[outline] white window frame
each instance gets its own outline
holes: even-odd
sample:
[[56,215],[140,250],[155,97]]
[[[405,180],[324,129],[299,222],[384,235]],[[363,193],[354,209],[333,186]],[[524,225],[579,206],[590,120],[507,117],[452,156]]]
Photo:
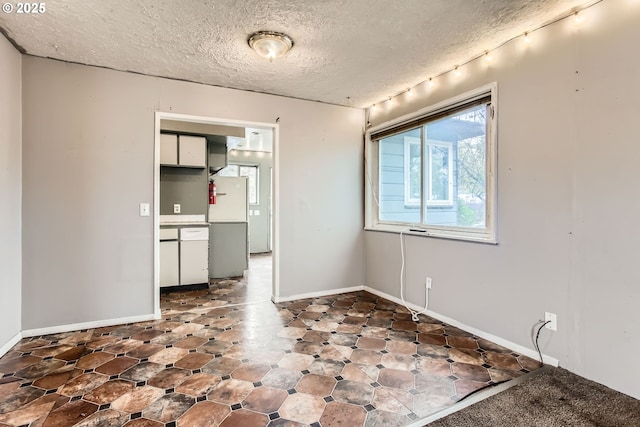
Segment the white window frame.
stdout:
[[[454,174],[453,165],[453,144],[448,142],[444,142],[429,140],[425,142],[425,150],[426,155],[424,161],[428,168],[422,168],[428,170],[429,174],[428,181],[428,188],[426,188],[425,197],[427,207],[428,206],[453,206],[453,172]],[[432,148],[435,146],[445,147],[448,151],[448,180],[447,185],[448,195],[448,199],[444,200],[434,199],[432,197],[433,191],[432,184],[433,186],[432,165]]]
[[[448,142],[426,140],[424,148],[421,147],[421,152],[422,165],[427,165],[427,168],[421,166],[421,171],[428,171],[429,176],[421,176],[420,184],[421,186],[420,191],[424,198],[427,206],[453,206],[453,144]],[[445,147],[448,151],[448,172],[447,193],[449,196],[447,200],[432,199],[433,192],[432,159],[432,149],[434,146]],[[420,138],[414,137],[404,136],[404,183],[411,183],[410,174],[411,146],[421,146],[421,142]],[[413,192],[410,185],[405,185],[404,192],[404,202],[405,206],[420,207],[421,198],[412,197]],[[424,185],[425,192],[421,192]]]
[[[493,83],[459,95],[412,113],[397,118],[368,129],[365,134],[365,167],[366,171],[365,188],[365,230],[411,234],[419,236],[444,238],[497,244],[497,190],[497,118],[498,108],[497,83]],[[486,119],[486,216],[484,229],[432,225],[420,223],[392,222],[379,220],[378,196],[379,164],[379,145],[371,140],[371,134],[393,128],[422,117],[426,117],[453,109],[472,101],[480,99],[489,95],[491,99],[490,113]],[[453,174],[450,174],[450,185],[453,186]],[[453,197],[452,186],[449,195]],[[453,161],[451,154],[448,161]],[[426,192],[423,188],[423,197]]]
[[249,196],[249,204],[255,206],[260,204],[260,184],[259,180],[260,170],[259,165],[238,164],[238,172],[239,176],[246,176],[249,183],[249,190],[251,186],[251,180],[249,175],[242,175],[242,168],[255,168],[255,201],[252,201]]
[[[420,138],[412,137],[404,137],[404,183],[410,183],[411,181],[410,177],[411,173],[410,167],[411,153],[411,146],[418,146],[420,149]],[[420,198],[412,197],[412,193],[410,185],[405,185],[404,192],[404,202],[405,206],[418,207],[420,206]],[[422,185],[423,179],[422,175],[419,181],[420,187],[420,194],[422,191]]]

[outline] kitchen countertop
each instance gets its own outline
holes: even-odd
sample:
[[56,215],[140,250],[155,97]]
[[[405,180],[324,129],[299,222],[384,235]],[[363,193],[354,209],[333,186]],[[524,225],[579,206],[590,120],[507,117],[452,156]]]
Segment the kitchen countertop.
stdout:
[[160,227],[170,227],[183,226],[187,227],[194,226],[209,226],[209,223],[205,221],[193,221],[191,222],[162,222],[160,223]]

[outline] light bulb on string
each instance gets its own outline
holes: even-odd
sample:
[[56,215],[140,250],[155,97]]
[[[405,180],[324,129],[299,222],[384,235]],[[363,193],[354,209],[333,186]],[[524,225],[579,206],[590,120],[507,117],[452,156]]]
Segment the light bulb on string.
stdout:
[[429,78],[427,82],[427,86],[431,88],[432,87],[433,87],[435,83],[434,82],[432,78]]
[[413,94],[412,88],[408,88],[406,92],[407,94],[407,96],[412,97],[413,97],[414,93]]
[[532,41],[530,36],[528,32],[525,32],[523,36],[524,36],[524,42],[528,44]]
[[489,51],[485,51],[484,56],[486,62],[492,62],[493,58],[493,56],[491,52]]
[[455,76],[458,77],[460,77],[462,74],[459,68],[459,66],[455,66],[453,71]]

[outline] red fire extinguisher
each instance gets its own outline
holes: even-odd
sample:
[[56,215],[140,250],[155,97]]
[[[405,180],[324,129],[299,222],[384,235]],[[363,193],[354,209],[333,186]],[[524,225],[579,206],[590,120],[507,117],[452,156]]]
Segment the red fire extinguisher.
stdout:
[[216,186],[215,182],[211,181],[209,183],[209,204],[211,205],[216,204],[216,194],[217,196],[216,190]]

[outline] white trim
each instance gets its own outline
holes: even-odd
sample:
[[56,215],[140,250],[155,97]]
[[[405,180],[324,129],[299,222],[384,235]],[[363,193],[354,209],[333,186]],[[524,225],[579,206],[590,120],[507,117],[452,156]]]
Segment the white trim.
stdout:
[[18,333],[2,346],[0,348],[0,357],[2,357],[14,346],[23,338],[23,334],[22,332],[18,332]]
[[161,316],[157,316],[156,314],[143,315],[110,319],[80,323],[61,325],[50,327],[41,328],[26,330],[22,332],[22,337],[30,337],[83,330],[86,329],[91,329],[109,326],[157,320],[161,319]]
[[[470,326],[456,320],[432,311],[428,310],[423,314],[432,317],[449,325],[458,328],[499,345],[510,349],[518,353],[529,357],[535,360],[539,358],[537,351],[512,342],[489,333]],[[378,296],[401,305],[405,304],[400,299],[370,287],[364,285],[364,290]],[[559,360],[550,356],[543,354],[543,359],[545,363],[555,367],[559,366]],[[411,303],[406,303],[411,309],[420,311],[424,308]]]
[[156,110],[154,117],[154,147],[153,170],[153,228],[152,233],[153,239],[152,243],[153,263],[153,274],[152,278],[153,292],[153,299],[154,315],[161,316],[160,297],[160,246],[160,235],[159,235],[161,219],[160,214],[160,138],[161,118],[165,116]]
[[280,225],[280,175],[279,168],[280,160],[279,137],[279,124],[275,124],[273,128],[273,145],[271,173],[271,221],[270,246],[272,253],[272,298],[275,300],[280,298],[280,241],[279,237]]
[[[488,116],[486,142],[487,146],[486,159],[487,163],[486,176],[486,221],[485,228],[480,231],[460,227],[451,227],[405,223],[397,224],[407,228],[413,227],[430,229],[428,233],[421,233],[422,236],[445,238],[454,240],[484,242],[493,244],[497,244],[497,144],[498,86],[496,82],[492,82],[481,87],[474,89],[427,107],[380,124],[366,130],[365,135],[365,174],[371,181],[365,181],[365,230],[382,231],[393,231],[384,228],[392,223],[380,222],[379,217],[380,206],[374,192],[379,191],[379,166],[380,152],[379,145],[376,157],[376,151],[372,149],[371,135],[394,127],[411,120],[448,110],[467,102],[481,99],[487,95],[491,97],[490,108],[492,113]],[[378,183],[375,189],[374,182]]]
[[[535,360],[539,357],[536,351],[465,324],[456,320],[432,311],[428,309],[425,314],[449,325],[458,328],[499,345],[510,349],[518,353],[529,357]],[[293,301],[303,299],[323,297],[337,294],[354,292],[363,290],[400,305],[405,305],[400,299],[386,293],[365,285],[361,285],[348,288],[344,288],[301,294],[284,297],[271,300],[275,303]],[[559,360],[550,356],[543,354],[543,359],[546,364],[556,367],[559,367]],[[411,303],[407,303],[408,307],[414,310],[420,311],[424,308]]]
[[159,214],[160,208],[159,198],[160,166],[160,136],[161,120],[183,121],[203,124],[273,129],[273,144],[272,151],[273,161],[272,165],[273,177],[273,182],[271,198],[272,203],[273,232],[271,237],[272,247],[272,300],[278,299],[280,288],[279,241],[278,237],[279,227],[279,191],[280,187],[279,172],[279,124],[275,123],[257,122],[201,116],[156,111],[154,134],[155,139],[154,160],[154,213],[153,236],[153,255],[154,261],[153,265],[154,271],[153,277],[154,297],[154,313],[160,317],[159,253],[159,232],[160,218]]
[[419,225],[412,227],[406,224],[398,224],[386,223],[373,226],[365,226],[363,230],[367,231],[393,233],[397,234],[401,233],[414,236],[439,238],[447,240],[452,240],[497,245],[498,243],[495,239],[485,238],[484,234],[472,235],[473,230],[469,229],[470,231],[465,234],[455,234],[448,230],[440,232],[438,228],[432,228],[428,229],[421,225]]
[[273,302],[276,303],[292,301],[311,298],[316,298],[334,295],[345,293],[349,293],[354,292],[365,290],[364,285],[354,286],[354,287],[334,289],[330,290],[314,292],[283,297],[272,299]]

